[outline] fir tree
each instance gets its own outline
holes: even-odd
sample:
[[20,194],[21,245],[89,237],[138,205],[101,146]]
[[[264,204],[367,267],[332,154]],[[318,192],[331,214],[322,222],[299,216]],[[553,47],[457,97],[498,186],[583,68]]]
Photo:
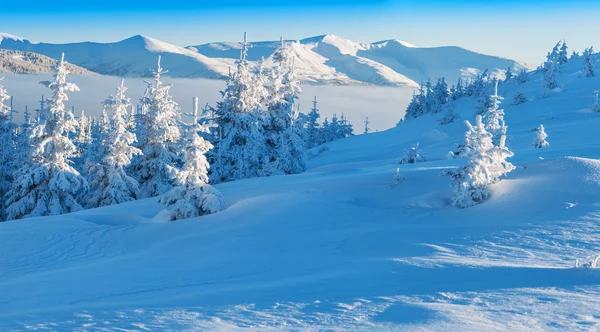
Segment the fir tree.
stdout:
[[593,57],[593,47],[589,47],[584,51],[583,56],[583,75],[588,78],[591,77],[595,76],[595,69]]
[[505,81],[509,81],[509,80],[513,79],[514,74],[513,74],[512,70],[512,66],[509,66],[506,71],[505,76]]
[[512,105],[519,105],[524,103],[528,101],[522,89],[519,89],[515,94],[513,98]]
[[369,125],[370,123],[368,117],[366,117],[365,121],[364,134],[368,134],[370,131]]
[[422,162],[426,161],[424,157],[421,154],[419,148],[419,142],[416,142],[410,149],[406,151],[405,155],[402,159],[397,162],[400,164],[409,164]]
[[565,41],[563,40],[562,44],[558,53],[558,56],[557,60],[559,65],[563,65],[563,64],[567,63],[568,59],[568,48]]
[[556,78],[559,69],[557,57],[558,57],[557,50],[556,46],[552,53],[547,54],[547,59],[544,63],[542,67],[543,76],[544,80],[544,90],[552,90],[557,88],[558,84]]
[[542,123],[536,130],[536,136],[532,144],[534,148],[544,148],[550,145],[549,144],[545,139],[549,136],[545,133],[545,129]]
[[499,177],[504,175],[513,170],[514,166],[505,160],[513,155],[504,145],[505,140],[505,136],[501,137],[499,146],[494,146],[492,142],[492,135],[486,131],[485,127],[482,122],[482,117],[477,115],[475,127],[465,120],[468,130],[465,135],[465,141],[463,150],[460,156],[468,159],[466,166],[459,167],[456,171],[447,172],[452,177],[453,203],[456,207],[464,208],[475,205],[487,199],[490,195],[489,186],[499,180]]
[[143,140],[140,145],[143,154],[136,162],[134,169],[140,183],[140,197],[152,197],[160,195],[168,191],[175,185],[181,163],[181,159],[178,153],[178,144],[181,136],[178,124],[178,105],[172,99],[170,92],[171,85],[162,84],[161,76],[167,72],[161,68],[159,55],[157,69],[154,73],[154,82],[149,84],[149,89],[141,101],[144,109],[143,125]]
[[215,110],[216,122],[219,127],[219,139],[209,157],[212,161],[211,180],[216,183],[226,181],[255,177],[259,175],[263,163],[268,164],[263,160],[265,144],[265,138],[261,131],[262,125],[260,98],[261,94],[260,87],[255,86],[252,76],[248,69],[247,52],[248,44],[244,36],[240,58],[237,62],[237,70],[229,76],[225,90],[221,92],[223,99],[218,103]]
[[118,204],[135,200],[139,194],[139,186],[137,181],[126,174],[125,169],[131,162],[132,156],[142,154],[142,151],[132,145],[136,140],[135,134],[129,131],[127,124],[127,116],[131,107],[130,99],[126,97],[125,93],[127,89],[124,85],[124,80],[121,80],[121,84],[117,88],[117,92],[115,96],[111,95],[104,103],[104,110],[111,114],[110,122],[112,126],[107,127],[102,144],[105,146],[104,154],[99,161],[99,170],[94,176],[91,182],[92,190],[88,199],[88,207],[94,207]]
[[200,136],[199,133],[209,134],[211,128],[217,125],[206,122],[199,123],[203,120],[196,108],[195,108],[193,124],[187,126],[184,142],[184,164],[182,169],[178,174],[178,185],[166,193],[159,199],[159,203],[166,205],[170,211],[170,219],[175,220],[195,217],[220,211],[225,208],[225,203],[221,193],[209,184],[208,171],[210,166],[205,154],[214,147],[212,144]]
[[[10,188],[13,178],[13,173],[14,171],[12,167],[14,164],[12,159],[14,151],[13,152],[12,139],[10,117],[11,108],[5,104],[10,98],[4,86],[0,85],[0,221],[3,220],[4,212],[5,208],[4,203],[4,199],[1,199]],[[0,81],[4,80],[0,77]]]
[[59,63],[54,69],[54,80],[41,82],[52,91],[52,97],[47,102],[47,107],[40,111],[41,121],[34,126],[30,139],[32,147],[29,158],[22,166],[16,176],[17,180],[11,188],[7,195],[7,219],[16,219],[28,217],[55,215],[77,211],[82,209],[82,201],[87,189],[87,181],[70,165],[71,160],[76,154],[76,148],[68,135],[75,132],[77,124],[72,113],[65,108],[64,102],[68,100],[66,92],[79,90],[75,84],[67,82],[66,78],[69,72],[66,67],[63,54]]
[[490,96],[491,105],[488,110],[484,115],[485,126],[487,131],[492,134],[492,139],[495,145],[498,145],[501,137],[506,134],[506,127],[504,124],[504,110],[499,108],[501,102],[504,98],[498,95],[498,81],[496,81],[494,88],[494,94]]
[[458,119],[460,119],[460,116],[456,113],[454,112],[453,103],[449,102],[451,103],[446,104],[446,107],[447,111],[444,117],[439,120],[439,125],[444,125],[452,123]]
[[317,99],[315,95],[313,102],[313,107],[308,114],[308,119],[306,125],[307,148],[311,148],[320,144],[321,144],[319,134],[320,130],[320,126],[318,120],[320,117],[319,111],[317,108]]
[[528,73],[526,69],[522,69],[516,77],[517,82],[520,84],[526,83],[528,80]]

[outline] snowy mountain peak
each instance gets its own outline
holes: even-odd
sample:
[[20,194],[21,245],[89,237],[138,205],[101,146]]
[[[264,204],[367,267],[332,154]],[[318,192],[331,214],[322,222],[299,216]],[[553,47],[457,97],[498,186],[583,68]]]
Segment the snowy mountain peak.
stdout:
[[[515,72],[528,67],[515,61],[481,54],[457,47],[436,47],[422,48],[400,40],[393,39],[368,44],[356,42],[333,34],[327,34],[298,40],[285,40],[296,60],[296,66],[299,75],[305,82],[344,85],[417,86],[417,82],[431,78],[445,77],[451,83],[461,77],[465,78],[487,69],[491,72],[502,72],[511,66]],[[229,69],[240,56],[240,42],[217,42],[181,47],[145,35],[138,35],[113,43],[98,43],[92,42],[61,44],[35,43],[7,34],[0,34],[0,48],[37,53],[56,59],[64,52],[69,62],[100,74],[130,77],[150,75],[155,65],[157,53],[163,55],[163,65],[172,77],[203,78],[225,78]],[[252,46],[248,52],[248,60],[255,64],[262,58],[268,59],[280,45],[280,40],[266,41],[250,41]]]
[[23,42],[27,41],[25,39],[11,34],[0,32],[0,46],[3,42],[7,41],[8,42]]

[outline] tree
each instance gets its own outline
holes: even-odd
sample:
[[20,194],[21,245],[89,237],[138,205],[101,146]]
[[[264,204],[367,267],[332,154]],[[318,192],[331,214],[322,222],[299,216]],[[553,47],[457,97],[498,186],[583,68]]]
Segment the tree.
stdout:
[[465,141],[463,150],[460,156],[467,159],[467,164],[460,167],[455,171],[448,172],[452,179],[452,189],[454,193],[452,204],[460,208],[464,208],[475,205],[485,200],[490,196],[489,185],[497,182],[500,176],[505,175],[514,169],[513,165],[505,160],[513,155],[504,145],[505,136],[502,136],[499,146],[495,147],[492,142],[492,135],[486,131],[485,127],[482,122],[482,117],[477,115],[475,127],[465,120],[468,129],[465,135]]
[[499,144],[500,137],[506,134],[506,127],[504,123],[504,110],[499,108],[501,102],[504,98],[498,95],[498,81],[496,81],[494,88],[494,94],[490,96],[490,106],[487,111],[484,115],[485,126],[487,131],[492,134],[492,139],[495,145]]
[[315,95],[313,102],[313,107],[308,114],[308,120],[306,126],[307,148],[311,148],[320,144],[319,136],[320,126],[318,120],[320,117],[319,111],[317,108],[317,99]]
[[397,162],[400,164],[409,164],[423,162],[427,160],[420,154],[419,146],[419,142],[416,142],[410,149],[406,151],[405,155],[402,159]]
[[571,61],[575,59],[579,58],[579,53],[574,50],[571,55],[569,59],[569,61]]
[[543,124],[541,124],[536,130],[536,137],[533,142],[533,144],[532,144],[534,148],[544,148],[550,145],[549,144],[546,140],[548,136],[545,132]]
[[440,119],[438,123],[441,125],[444,125],[452,123],[458,119],[460,119],[460,116],[456,113],[454,111],[453,104],[449,102],[446,106],[447,112],[444,117]]
[[105,146],[104,153],[99,162],[99,171],[91,182],[92,190],[88,199],[88,207],[93,207],[104,206],[122,203],[135,200],[139,195],[139,185],[137,181],[131,177],[127,175],[124,169],[130,164],[133,156],[142,154],[142,151],[132,145],[136,140],[135,134],[129,131],[127,124],[127,116],[131,106],[130,99],[126,97],[125,93],[127,89],[124,85],[124,80],[123,79],[117,89],[116,95],[111,95],[108,99],[104,101],[104,109],[106,114],[110,113],[111,117],[109,121],[112,125],[108,127],[102,143]]
[[210,142],[201,137],[198,133],[210,133],[210,128],[216,125],[204,122],[200,124],[200,117],[196,109],[194,113],[194,122],[186,127],[186,133],[184,141],[184,164],[182,169],[178,174],[179,184],[166,193],[159,199],[159,203],[166,205],[170,211],[170,220],[175,220],[195,217],[220,211],[225,208],[225,204],[222,194],[209,184],[208,171],[210,166],[205,154],[214,147]]
[[144,115],[143,126],[143,137],[144,141],[140,143],[143,154],[134,166],[135,172],[141,184],[140,193],[141,197],[152,197],[160,195],[170,190],[176,183],[180,166],[182,162],[178,152],[178,146],[181,135],[178,124],[178,104],[172,100],[170,93],[171,85],[164,85],[160,77],[167,72],[161,68],[159,55],[157,69],[154,73],[154,83],[148,82],[149,89],[141,101]]
[[[12,158],[14,151],[13,152],[10,116],[11,108],[5,104],[10,98],[4,86],[0,85],[0,198],[4,197],[4,196],[9,189],[13,180],[13,170],[12,166],[14,165]],[[0,199],[0,221],[3,220],[5,206],[4,205],[4,199]],[[0,81],[4,80],[0,77]]]
[[[303,172],[306,168],[304,160],[304,154],[306,147],[304,143],[301,124],[297,123],[298,113],[295,104],[300,92],[299,82],[295,75],[295,69],[293,64],[279,63],[278,72],[287,67],[287,71],[283,76],[277,96],[269,106],[268,110],[270,117],[265,129],[267,135],[266,140],[267,147],[269,148],[269,172],[265,172],[265,175],[282,174],[293,174]],[[286,53],[284,48],[280,53]]]
[[595,67],[593,57],[593,47],[589,47],[584,51],[583,56],[583,75],[585,75],[585,77],[591,77],[595,76]]
[[65,81],[69,72],[66,67],[63,54],[58,64],[54,69],[54,77],[53,81],[40,82],[52,91],[52,97],[47,102],[47,108],[43,108],[40,112],[41,121],[37,123],[32,130],[30,141],[32,148],[28,160],[23,163],[16,176],[17,180],[11,188],[7,195],[7,219],[16,219],[29,217],[55,215],[81,210],[84,195],[88,187],[86,180],[71,166],[71,160],[76,154],[76,147],[69,138],[69,134],[75,132],[77,124],[71,111],[65,108],[64,102],[68,100],[66,92],[80,90],[75,84]]
[[522,69],[516,77],[517,82],[520,84],[526,83],[528,80],[528,73],[526,69]]
[[523,91],[524,90],[519,89],[515,94],[513,97],[512,105],[519,105],[524,103],[528,101],[528,100]]
[[505,76],[505,81],[507,81],[511,80],[514,76],[513,72],[512,71],[512,66],[509,66],[506,71]]
[[265,137],[261,131],[262,127],[261,108],[261,94],[258,90],[262,88],[255,85],[251,74],[248,69],[247,52],[248,44],[244,36],[240,58],[237,62],[237,70],[229,76],[225,90],[221,92],[222,100],[218,102],[215,111],[216,118],[215,120],[219,127],[219,139],[214,149],[210,151],[210,160],[212,161],[211,180],[216,183],[254,177],[258,176],[264,162],[263,158],[265,154]]
[[556,62],[551,57],[551,55],[548,55],[548,59],[543,65],[542,69],[544,81],[544,88],[547,90],[552,90],[557,88],[558,84],[556,78],[558,71],[558,66]]
[[368,134],[370,131],[369,125],[370,123],[368,119],[368,117],[366,117],[365,121],[364,134]]
[[566,44],[566,41],[563,40],[559,52],[558,51],[557,61],[559,65],[562,65],[568,62],[568,48]]

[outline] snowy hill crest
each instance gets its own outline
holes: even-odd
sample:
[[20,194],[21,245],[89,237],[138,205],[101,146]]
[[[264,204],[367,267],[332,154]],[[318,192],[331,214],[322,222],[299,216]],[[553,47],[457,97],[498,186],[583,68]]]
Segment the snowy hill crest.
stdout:
[[[291,47],[299,75],[305,82],[317,84],[348,85],[364,85],[416,87],[421,80],[445,76],[449,81],[455,81],[460,77],[468,77],[486,69],[500,74],[510,66],[517,71],[529,67],[525,63],[481,54],[457,47],[422,48],[400,40],[386,40],[368,44],[355,42],[335,35],[328,34],[295,41],[286,41]],[[148,77],[157,55],[161,55],[165,66],[170,68],[169,75],[173,77],[224,79],[239,56],[240,45],[236,42],[218,42],[182,47],[139,34],[115,43],[100,43],[88,42],[61,44],[38,43],[0,32],[0,49],[34,52],[56,59],[64,52],[69,62],[100,74],[130,77]],[[279,41],[254,41],[248,53],[248,58],[254,66],[261,58],[269,59],[279,44]]]

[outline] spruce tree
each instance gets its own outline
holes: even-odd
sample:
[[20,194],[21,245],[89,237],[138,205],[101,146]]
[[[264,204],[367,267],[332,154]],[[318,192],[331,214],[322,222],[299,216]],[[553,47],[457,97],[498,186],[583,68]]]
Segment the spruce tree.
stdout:
[[317,108],[317,99],[315,95],[313,102],[313,107],[308,114],[308,120],[306,126],[307,148],[311,148],[320,144],[321,143],[319,138],[320,126],[318,120],[320,117],[319,111]]
[[544,148],[549,146],[549,143],[545,139],[549,136],[545,133],[545,129],[542,123],[536,130],[536,136],[532,144],[534,148]]
[[[0,85],[0,221],[3,220],[5,210],[4,199],[2,199],[11,186],[13,179],[13,160],[12,160],[14,152],[12,142],[12,138],[10,116],[11,108],[6,103],[10,98],[4,86]],[[0,77],[0,81],[4,80]]]
[[505,160],[513,155],[505,146],[505,136],[501,137],[499,145],[495,147],[492,141],[492,135],[486,131],[484,124],[482,122],[482,117],[478,115],[474,126],[465,120],[468,129],[465,135],[465,140],[464,147],[460,155],[467,159],[467,164],[458,168],[458,170],[447,173],[452,177],[453,203],[456,207],[464,208],[475,205],[487,199],[490,195],[489,186],[490,185],[499,181],[499,177],[505,175],[514,169],[514,165]]
[[593,47],[589,47],[584,51],[583,56],[583,75],[588,78],[591,77],[595,76],[595,69],[593,57]]
[[121,84],[117,88],[117,92],[115,96],[111,95],[104,103],[106,113],[111,115],[109,123],[113,124],[106,128],[107,132],[103,137],[102,143],[105,147],[104,152],[99,161],[99,170],[91,182],[92,189],[88,201],[88,207],[94,207],[118,204],[134,200],[139,196],[139,186],[136,180],[126,174],[125,169],[131,162],[132,156],[142,154],[142,151],[132,145],[136,140],[135,134],[129,131],[127,124],[127,116],[131,107],[130,99],[126,97],[125,93],[127,89],[124,85],[124,80],[121,80]]
[[484,120],[487,131],[492,134],[494,144],[498,145],[501,136],[505,135],[506,126],[504,124],[504,110],[499,108],[501,102],[504,98],[498,95],[498,81],[496,81],[494,87],[494,94],[490,96],[490,100],[491,104],[488,109],[488,110],[484,115]]
[[240,58],[237,62],[237,70],[229,76],[225,90],[221,92],[222,100],[218,102],[215,111],[216,118],[215,120],[219,127],[219,138],[215,148],[210,151],[211,169],[211,180],[215,183],[255,177],[260,174],[263,163],[268,164],[263,160],[265,144],[265,138],[262,129],[261,91],[262,87],[257,87],[248,67],[247,54],[248,44],[244,36]]
[[40,82],[52,91],[52,97],[48,99],[46,107],[40,110],[40,121],[33,127],[30,139],[31,150],[29,156],[17,173],[15,183],[7,194],[7,219],[17,219],[29,217],[55,215],[81,210],[84,196],[88,188],[86,180],[71,166],[71,160],[76,154],[76,147],[69,138],[69,134],[74,133],[77,127],[77,123],[71,111],[65,108],[64,102],[68,100],[66,92],[80,90],[75,84],[67,82],[66,78],[69,72],[66,67],[63,54],[58,64],[54,69],[54,77],[53,81]]
[[205,154],[214,147],[212,144],[200,136],[199,133],[210,133],[210,129],[216,125],[205,122],[200,123],[201,119],[197,110],[194,113],[194,120],[192,124],[187,126],[184,142],[184,164],[182,169],[178,174],[178,185],[166,193],[159,199],[159,203],[166,205],[170,211],[170,219],[175,220],[195,217],[220,211],[225,208],[225,203],[221,193],[209,184],[208,171],[210,166]]
[[178,153],[181,134],[178,126],[179,110],[177,103],[173,101],[170,92],[171,85],[164,84],[161,80],[161,76],[167,72],[161,67],[159,55],[157,69],[154,73],[154,81],[148,84],[148,89],[141,101],[143,110],[143,120],[140,124],[143,128],[143,140],[140,144],[143,155],[137,159],[133,168],[140,184],[140,197],[152,197],[160,195],[168,191],[176,184],[178,173],[182,163],[181,157]]

